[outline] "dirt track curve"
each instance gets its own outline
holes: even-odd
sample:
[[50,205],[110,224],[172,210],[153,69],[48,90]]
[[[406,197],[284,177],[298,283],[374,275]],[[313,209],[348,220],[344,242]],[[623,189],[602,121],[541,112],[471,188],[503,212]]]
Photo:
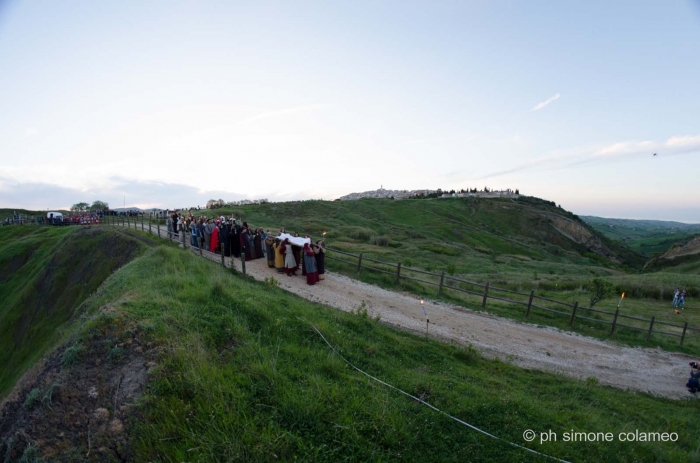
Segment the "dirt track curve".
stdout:
[[[471,344],[488,357],[511,362],[522,367],[558,373],[577,379],[596,378],[603,384],[625,389],[632,389],[670,398],[681,398],[689,395],[685,386],[689,371],[688,362],[695,359],[681,353],[672,353],[659,349],[626,347],[565,331],[518,322],[481,312],[476,312],[441,302],[426,300],[425,307],[430,319],[429,331],[432,336],[445,340],[453,340],[464,345]],[[245,263],[247,274],[259,280],[272,276],[279,281],[281,288],[312,301],[345,311],[354,311],[364,302],[371,315],[381,317],[381,321],[406,330],[425,333],[425,319],[417,297],[390,291],[334,273],[327,273],[323,281],[313,286],[307,285],[305,277],[288,277],[269,268],[264,258]],[[203,252],[208,258],[220,262],[222,256]],[[241,261],[234,258],[236,269],[241,270]],[[230,259],[226,258],[226,265],[230,267]]]

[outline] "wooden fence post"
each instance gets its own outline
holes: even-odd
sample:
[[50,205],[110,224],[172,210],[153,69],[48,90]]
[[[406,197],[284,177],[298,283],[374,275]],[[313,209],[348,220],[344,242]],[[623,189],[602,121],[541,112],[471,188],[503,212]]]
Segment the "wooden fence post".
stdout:
[[397,265],[396,276],[396,284],[398,285],[400,281],[401,263],[400,261]]
[[359,254],[357,269],[358,276],[360,275],[361,271],[362,257],[362,253]]
[[144,229],[144,222],[143,213],[141,216],[142,232]]
[[160,231],[160,226],[158,222],[157,226],[157,230],[158,238],[162,237],[161,236]]
[[182,240],[183,250],[186,250],[186,243],[185,236],[186,234],[183,230],[182,235]]
[[242,273],[245,277],[246,273],[245,254],[245,253],[244,249],[243,251],[242,249],[241,255]]
[[152,222],[153,221],[149,220],[149,234],[153,233],[152,232]]
[[655,320],[655,316],[652,316],[646,339],[647,343],[650,339],[650,337],[652,333],[653,327]]
[[687,320],[684,325],[683,331],[681,337],[680,344],[682,347],[683,343],[686,333],[688,324]]
[[438,296],[441,296],[442,294],[443,287],[445,274],[445,271],[442,271],[440,279],[439,289],[438,292]]
[[573,326],[573,322],[574,322],[578,305],[578,301],[575,301],[570,319],[570,326]]
[[534,295],[534,290],[531,290],[527,306],[526,315],[526,319],[527,317],[528,319],[531,308]]
[[202,249],[203,247],[203,238],[201,241],[198,236],[197,239],[196,237],[197,241],[199,250],[200,257],[204,256],[203,255],[203,251]]
[[485,308],[488,295],[489,286],[489,282],[486,282],[484,292],[482,304],[482,308]]
[[612,324],[610,334],[611,336],[614,332],[614,331],[619,313],[619,306],[616,310]]

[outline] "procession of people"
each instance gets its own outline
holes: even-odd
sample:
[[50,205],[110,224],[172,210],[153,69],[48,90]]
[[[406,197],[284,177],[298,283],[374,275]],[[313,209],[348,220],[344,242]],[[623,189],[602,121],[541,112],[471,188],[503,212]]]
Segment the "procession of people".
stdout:
[[312,241],[309,235],[300,238],[298,232],[291,235],[287,234],[284,228],[280,229],[279,234],[275,235],[261,228],[253,228],[245,221],[241,222],[234,218],[208,218],[204,215],[197,217],[190,212],[186,214],[174,212],[166,218],[168,234],[179,239],[189,236],[191,246],[219,254],[223,252],[224,257],[242,258],[246,261],[265,258],[269,268],[274,268],[279,273],[290,277],[297,276],[299,269],[309,285],[313,285],[324,279],[325,267],[325,245],[323,240]]

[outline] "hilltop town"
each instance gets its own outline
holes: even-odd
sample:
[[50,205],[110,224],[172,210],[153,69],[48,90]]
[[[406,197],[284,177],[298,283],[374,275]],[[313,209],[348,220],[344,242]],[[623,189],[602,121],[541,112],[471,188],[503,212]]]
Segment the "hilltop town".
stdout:
[[486,187],[482,190],[472,189],[463,189],[458,191],[452,190],[449,191],[440,189],[434,190],[427,189],[415,190],[388,190],[381,187],[379,189],[365,192],[353,193],[338,198],[343,201],[350,200],[355,200],[365,198],[385,198],[399,200],[413,198],[438,198],[461,197],[473,197],[496,198],[502,197],[511,198],[517,198],[520,194],[519,190],[513,190],[509,189],[503,190],[491,190]]

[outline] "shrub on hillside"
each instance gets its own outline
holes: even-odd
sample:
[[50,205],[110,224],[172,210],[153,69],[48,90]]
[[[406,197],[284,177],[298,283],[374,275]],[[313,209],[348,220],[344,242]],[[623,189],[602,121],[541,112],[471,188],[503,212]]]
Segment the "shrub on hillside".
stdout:
[[588,286],[588,289],[590,293],[590,307],[593,307],[597,303],[613,295],[615,291],[615,286],[608,281],[600,278],[594,278]]
[[459,251],[451,248],[434,244],[428,244],[424,245],[419,245],[419,249],[438,254],[450,256],[457,256],[461,253]]
[[370,239],[370,244],[372,244],[378,246],[382,246],[384,247],[389,245],[389,240],[387,237],[383,236],[371,236]]
[[367,228],[359,227],[344,227],[342,230],[343,234],[349,238],[356,240],[365,241],[369,240],[372,236],[377,235],[375,231]]
[[82,346],[80,344],[76,344],[67,348],[64,352],[61,358],[61,362],[62,366],[69,366],[77,362],[78,359],[82,350]]

